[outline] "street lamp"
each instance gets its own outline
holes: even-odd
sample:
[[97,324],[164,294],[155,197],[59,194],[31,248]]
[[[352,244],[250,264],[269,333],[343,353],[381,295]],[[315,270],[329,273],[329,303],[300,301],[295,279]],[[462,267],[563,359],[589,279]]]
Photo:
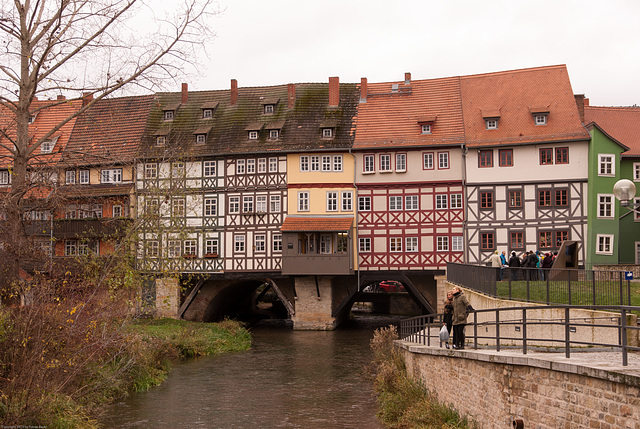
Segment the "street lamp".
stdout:
[[635,204],[630,204],[630,202],[634,197],[636,193],[636,188],[635,184],[631,181],[627,179],[621,179],[614,184],[613,191],[614,195],[620,202],[622,206],[635,206]]

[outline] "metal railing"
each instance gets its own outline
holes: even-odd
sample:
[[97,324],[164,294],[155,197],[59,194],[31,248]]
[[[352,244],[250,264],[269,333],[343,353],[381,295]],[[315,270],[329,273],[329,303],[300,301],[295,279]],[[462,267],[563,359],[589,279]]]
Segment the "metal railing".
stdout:
[[587,305],[632,305],[631,296],[631,280],[625,280],[625,271],[611,271],[568,269],[516,268],[501,269],[492,267],[454,263],[447,263],[447,280],[458,285],[498,298],[550,304]]
[[[637,338],[638,327],[634,317],[629,317],[630,313],[640,311],[640,306],[581,306],[551,305],[542,307],[515,307],[475,310],[469,315],[474,321],[466,325],[466,341],[472,343],[474,349],[494,349],[498,352],[503,348],[521,349],[525,355],[531,347],[542,347],[546,351],[554,348],[564,350],[566,358],[570,358],[572,350],[588,350],[594,347],[606,348],[621,352],[623,366],[628,366],[628,351],[640,351],[635,340],[633,345],[629,345],[628,337]],[[442,326],[442,314],[429,314],[402,320],[400,326],[400,339],[411,342],[429,346],[439,346],[439,332]],[[562,317],[548,318],[549,310],[556,310]],[[585,311],[603,311],[591,317],[585,317]],[[584,340],[585,332],[592,337],[591,341]],[[603,312],[611,311],[611,316]],[[535,313],[542,313],[536,318]],[[585,331],[579,333],[578,328]]]

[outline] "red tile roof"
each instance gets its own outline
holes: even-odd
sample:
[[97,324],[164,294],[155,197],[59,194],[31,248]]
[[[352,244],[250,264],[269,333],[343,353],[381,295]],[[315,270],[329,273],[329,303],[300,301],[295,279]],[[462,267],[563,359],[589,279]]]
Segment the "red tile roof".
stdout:
[[[460,94],[460,85],[458,77],[411,81],[408,86],[403,82],[368,83],[366,102],[359,105],[356,121],[356,130],[354,148],[369,148],[399,146],[449,145],[464,143],[464,132]],[[432,122],[432,134],[421,134],[421,123]],[[397,85],[397,91],[392,91],[392,85]]]
[[628,151],[623,153],[622,156],[635,157],[640,156],[640,107],[607,107],[585,106],[585,123],[589,123],[594,122],[608,134],[621,143],[630,148]]
[[320,231],[333,232],[338,232],[347,231],[351,229],[353,222],[353,217],[345,218],[313,217],[292,217],[290,216],[285,219],[281,228],[281,231],[286,232],[316,232]]
[[[467,76],[461,77],[461,91],[466,140],[469,147],[523,144],[528,144],[549,141],[565,141],[589,139],[589,135],[581,122],[567,71],[565,65],[560,65]],[[535,125],[532,114],[544,110],[549,111],[546,125]],[[488,112],[490,117],[499,117],[497,129],[487,130],[485,122]]]

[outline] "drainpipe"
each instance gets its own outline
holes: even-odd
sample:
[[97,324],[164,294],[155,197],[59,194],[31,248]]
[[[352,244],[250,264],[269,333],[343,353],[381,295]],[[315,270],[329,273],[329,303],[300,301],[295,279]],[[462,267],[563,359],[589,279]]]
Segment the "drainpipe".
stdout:
[[360,293],[360,278],[359,255],[358,228],[358,189],[356,181],[356,158],[352,151],[351,147],[348,150],[349,154],[353,157],[354,162],[353,164],[354,168],[353,179],[353,185],[355,189],[354,207],[355,219],[356,224],[355,227],[355,234],[354,243],[356,250],[357,279],[357,289]]

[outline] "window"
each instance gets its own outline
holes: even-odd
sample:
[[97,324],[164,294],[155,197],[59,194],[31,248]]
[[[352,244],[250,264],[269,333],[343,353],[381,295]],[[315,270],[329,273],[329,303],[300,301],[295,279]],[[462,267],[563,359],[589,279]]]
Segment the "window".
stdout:
[[144,175],[145,179],[153,179],[157,178],[157,171],[158,173],[157,164],[155,163],[145,163],[144,168]]
[[438,236],[437,238],[436,236],[437,251],[441,252],[445,251],[449,251],[449,241],[447,236]]
[[319,252],[322,254],[329,254],[333,252],[333,251],[332,247],[333,243],[331,235],[323,234],[320,235]]
[[145,252],[146,256],[152,258],[157,258],[159,255],[159,244],[157,240],[146,241]]
[[94,240],[86,241],[88,240],[82,240],[78,241],[77,250],[77,255],[89,255],[90,253],[99,254],[98,247],[98,241]]
[[391,237],[390,240],[390,251],[393,252],[401,252],[402,250],[402,238],[400,237]]
[[402,172],[406,171],[406,154],[402,153],[398,154],[396,154],[396,172]]
[[447,152],[442,152],[438,153],[438,168],[441,169],[448,169],[449,167],[449,153]]
[[261,235],[255,235],[254,240],[254,248],[255,252],[261,252],[261,253],[266,251],[266,239],[265,235],[259,234]]
[[168,111],[164,111],[164,120],[167,121],[172,121],[174,118],[174,111],[172,110],[166,110]]
[[246,160],[240,159],[236,161],[236,174],[245,174],[246,170],[245,161]]
[[202,118],[204,119],[208,119],[212,118],[213,114],[213,109],[205,108],[207,109],[202,109]]
[[246,170],[247,174],[255,174],[256,162],[256,160],[254,159],[250,159],[246,161]]
[[182,162],[173,162],[171,165],[171,169],[172,177],[175,178],[185,178],[185,164]]
[[494,204],[493,203],[494,200],[492,191],[482,191],[484,192],[480,192],[480,208],[483,209],[493,209]]
[[332,138],[333,136],[333,129],[331,128],[323,128],[322,131],[322,137],[325,138]]
[[334,191],[330,191],[326,193],[326,207],[327,211],[337,211],[338,209],[338,193]]
[[388,154],[382,154],[384,155],[380,155],[380,171],[383,172],[390,172],[391,170],[391,166],[390,155]]
[[498,127],[498,120],[496,119],[486,119],[485,121],[486,129],[488,130],[497,129]]
[[555,151],[556,161],[555,159],[556,164],[568,164],[569,162],[568,156],[569,148],[567,147],[560,147],[555,149]]
[[522,191],[520,190],[511,190],[509,191],[508,192],[508,200],[509,208],[513,209],[517,209],[522,208]]
[[568,206],[568,190],[566,189],[557,189],[559,190],[555,190],[555,203],[556,207],[564,207]]
[[310,166],[309,161],[309,156],[300,156],[300,170],[301,172],[305,172],[309,171]]
[[556,248],[560,248],[563,242],[569,240],[569,231],[567,230],[558,230],[554,232],[555,236],[555,238]]
[[[634,210],[634,220],[635,222],[639,222],[640,220],[640,212],[636,210],[635,212]],[[633,203],[637,205],[634,207],[640,207],[640,197],[636,197],[633,199]]]
[[307,191],[300,191],[302,192],[298,192],[298,211],[309,211],[309,192]]
[[57,138],[53,138],[55,139],[46,140],[42,142],[40,147],[41,153],[51,153],[54,149]]
[[431,129],[431,125],[429,124],[425,124],[421,125],[421,134],[430,134],[432,133]]
[[479,165],[477,165],[481,168],[489,167],[493,167],[493,150],[480,150],[478,153],[478,161]]
[[265,195],[260,195],[256,196],[256,212],[259,213],[266,213],[267,211],[267,196]]
[[500,149],[499,152],[499,166],[502,167],[508,167],[513,166],[513,150],[511,149]]
[[435,205],[436,209],[447,209],[448,207],[448,199],[446,194],[437,194],[435,197]]
[[494,250],[495,248],[494,233],[492,232],[483,232],[479,235],[481,236],[481,241],[480,245],[482,250]]
[[66,240],[65,243],[65,256],[73,256],[77,254],[77,240]]
[[371,238],[368,237],[362,238],[363,237],[359,238],[359,252],[370,252],[371,250]]
[[599,165],[598,176],[614,176],[615,174],[614,155],[599,154]]
[[166,136],[157,136],[156,139],[156,146],[165,146],[166,142]]
[[540,231],[538,237],[538,247],[543,249],[547,249],[553,247],[552,236],[552,232],[550,231]]
[[217,255],[219,246],[218,245],[218,239],[206,239],[205,242],[204,252],[205,256],[210,255]]
[[462,209],[463,205],[462,194],[451,194],[450,197],[450,208],[453,209]]
[[269,158],[269,172],[277,172],[278,170],[278,159],[276,158]]
[[409,195],[405,197],[405,209],[408,210],[418,210],[419,208],[419,204],[418,195]]
[[426,152],[428,153],[423,153],[423,169],[428,169],[426,170],[434,169],[434,154],[430,152]]
[[118,204],[112,206],[112,217],[117,218],[123,217],[123,206]]
[[371,211],[371,197],[369,196],[366,196],[362,197],[358,197],[358,211]]
[[216,162],[214,161],[204,161],[203,164],[203,171],[204,177],[212,177],[216,175]]
[[273,104],[265,104],[263,108],[263,113],[266,114],[273,114],[275,109],[275,105]]
[[79,173],[79,183],[82,184],[89,184],[89,170],[80,170]]
[[248,138],[251,140],[257,140],[258,138],[258,131],[249,131],[248,134]]
[[172,217],[184,217],[185,215],[185,199],[181,198],[176,198],[171,201],[171,213]]
[[333,171],[338,172],[342,172],[343,168],[343,160],[342,155],[334,155],[333,158]]
[[534,116],[534,122],[536,126],[539,125],[546,125],[547,121],[547,115],[539,114],[535,115]]
[[115,169],[107,169],[101,170],[101,183],[118,183],[122,182],[122,168],[117,168]]
[[282,235],[280,234],[274,234],[272,238],[272,248],[274,252],[282,252]]
[[402,196],[390,196],[389,199],[389,210],[394,211],[398,211],[402,210]]
[[229,197],[229,213],[232,214],[238,214],[240,211],[240,197],[238,196],[231,196],[233,197]]
[[520,231],[516,231],[518,232],[510,232],[510,240],[509,244],[511,249],[524,249],[524,233]]
[[65,183],[70,185],[76,183],[76,175],[75,171],[66,171],[65,174]]
[[613,199],[615,197],[611,194],[598,194],[598,218],[613,218]]
[[331,160],[331,156],[325,156],[327,155],[323,156],[322,157],[322,170],[323,172],[327,172],[331,171],[331,167],[332,165]]
[[364,155],[363,160],[363,168],[364,168],[363,172],[366,173],[371,173],[375,172],[375,168],[374,155]]
[[549,165],[553,164],[553,149],[551,148],[541,148],[539,154],[540,152],[540,165]]
[[234,238],[234,252],[237,253],[241,253],[245,252],[245,236],[243,235],[235,235]]
[[209,217],[218,215],[217,214],[217,199],[215,198],[205,198],[204,201],[204,216]]
[[640,181],[640,163],[633,163],[633,180],[636,181]]
[[254,200],[253,196],[244,196],[243,199],[243,213],[254,213]]
[[463,236],[452,236],[451,239],[451,251],[456,252],[462,252],[463,250]]
[[311,163],[310,167],[311,171],[320,171],[320,157],[318,156],[311,156]]
[[269,139],[273,140],[277,140],[279,137],[279,130],[277,129],[272,129],[274,130],[269,130]]
[[206,142],[206,134],[196,134],[196,144],[205,144]]
[[551,200],[551,190],[539,190],[538,193],[538,205],[542,207],[549,207],[552,205]]
[[605,234],[597,234],[597,245],[596,254],[611,255],[613,254],[613,244],[614,236]]
[[280,195],[271,195],[270,198],[270,212],[273,213],[279,213],[281,210],[281,199]]
[[405,242],[405,246],[406,252],[418,252],[418,237],[406,237]]
[[260,158],[259,160],[258,158],[257,171],[259,173],[266,173],[267,171],[267,160],[264,158]]
[[352,201],[353,195],[352,191],[342,191],[341,194],[341,211],[345,211],[350,212],[353,210],[353,206]]
[[181,244],[180,240],[169,240],[167,243],[166,250],[166,254],[168,258],[176,258],[180,256],[181,254]]

